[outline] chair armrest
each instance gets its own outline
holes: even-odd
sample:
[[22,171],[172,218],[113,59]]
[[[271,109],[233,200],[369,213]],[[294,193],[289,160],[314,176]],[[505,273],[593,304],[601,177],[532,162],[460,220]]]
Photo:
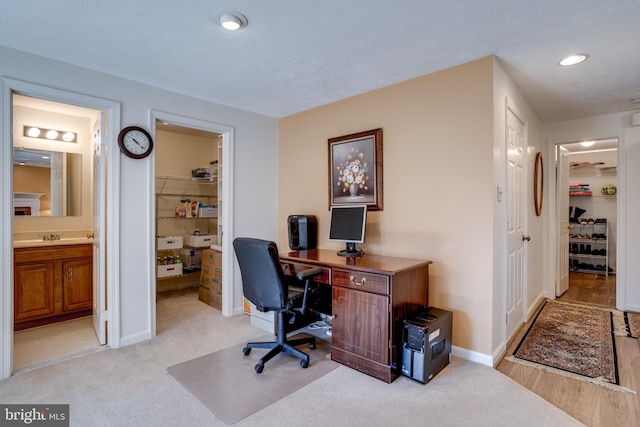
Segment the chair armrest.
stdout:
[[312,269],[307,269],[297,273],[296,278],[300,281],[302,281],[309,277],[311,277],[322,273],[323,272],[322,268],[310,268]]
[[307,307],[309,287],[313,277],[322,273],[323,272],[322,268],[310,268],[312,269],[307,269],[300,272],[296,274],[296,278],[300,281],[304,281],[305,285],[303,297],[303,301],[300,312],[303,314],[306,312]]

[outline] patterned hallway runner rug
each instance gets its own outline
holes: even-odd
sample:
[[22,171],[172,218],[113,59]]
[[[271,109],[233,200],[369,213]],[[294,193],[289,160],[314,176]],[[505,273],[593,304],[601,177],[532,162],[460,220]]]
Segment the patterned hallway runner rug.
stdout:
[[627,324],[628,336],[635,338],[640,338],[640,313],[626,312],[624,314],[625,320]]
[[611,311],[597,308],[547,301],[535,319],[515,351],[513,361],[521,360],[551,368],[547,370],[602,385],[612,384],[619,385],[613,325],[613,316]]

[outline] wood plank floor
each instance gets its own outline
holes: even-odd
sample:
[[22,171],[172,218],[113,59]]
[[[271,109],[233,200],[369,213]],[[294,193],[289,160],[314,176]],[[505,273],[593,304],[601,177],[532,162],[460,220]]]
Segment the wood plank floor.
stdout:
[[[640,343],[638,339],[623,337],[615,337],[620,385],[636,393],[627,393],[611,390],[597,385],[503,360],[496,368],[503,373],[588,426],[593,427],[625,426],[634,427],[640,426]],[[571,301],[611,307],[615,304],[615,275],[606,277],[579,273],[571,273],[572,277],[569,290],[558,300],[567,302]],[[530,322],[523,326],[508,346],[506,356],[511,355],[530,326]]]

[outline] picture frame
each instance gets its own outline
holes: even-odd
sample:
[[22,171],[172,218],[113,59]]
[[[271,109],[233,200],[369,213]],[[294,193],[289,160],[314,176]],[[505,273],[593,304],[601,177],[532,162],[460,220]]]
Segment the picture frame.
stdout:
[[329,207],[333,205],[366,204],[368,210],[383,210],[383,186],[382,173],[383,169],[382,146],[382,128],[366,131],[328,139],[329,178]]

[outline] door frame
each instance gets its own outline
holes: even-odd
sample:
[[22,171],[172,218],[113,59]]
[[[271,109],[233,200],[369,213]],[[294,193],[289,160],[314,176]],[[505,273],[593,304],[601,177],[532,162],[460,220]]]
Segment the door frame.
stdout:
[[[118,102],[40,85],[6,77],[0,77],[2,89],[0,93],[0,115],[2,122],[2,132],[0,136],[0,164],[3,183],[0,187],[0,203],[6,207],[12,206],[13,183],[12,162],[13,107],[12,94],[15,93],[36,98],[83,107],[106,112],[109,117],[107,129],[102,131],[108,134],[107,175],[107,232],[104,240],[109,242],[106,253],[107,293],[109,299],[108,328],[107,339],[110,347],[115,348],[120,347],[120,315],[119,292],[117,280],[120,274],[118,250],[120,245],[119,236],[119,213],[120,162],[116,139],[121,119],[121,106]],[[13,268],[13,215],[0,215],[0,311],[0,381],[10,377],[13,369],[13,315],[14,311]]]
[[[556,145],[560,145],[587,140],[618,139],[617,163],[617,218],[616,249],[617,253],[616,266],[616,309],[621,310],[626,310],[626,240],[626,190],[625,145],[623,136],[610,134],[578,139],[547,140],[547,158],[555,160],[555,153]],[[558,247],[557,242],[559,238],[558,233],[558,225],[556,219],[556,179],[555,168],[547,168],[545,180],[553,184],[548,186],[549,192],[546,198],[548,208],[546,217],[553,219],[548,221],[547,228],[547,259],[548,271],[545,292],[549,298],[555,299],[555,291],[557,272]]]
[[[192,117],[188,117],[151,109],[149,119],[149,128],[152,132],[152,137],[156,139],[156,122],[164,122],[184,127],[202,130],[222,134],[222,159],[218,159],[223,166],[222,171],[222,193],[220,199],[223,203],[218,206],[222,223],[222,269],[224,273],[222,277],[222,316],[235,316],[233,304],[234,300],[234,270],[233,257],[229,250],[232,246],[233,232],[233,194],[234,136],[234,127]],[[152,274],[151,284],[149,288],[150,320],[152,336],[156,336],[156,270],[154,266]],[[155,151],[150,172],[150,182],[155,182]],[[150,251],[149,265],[156,266],[155,251]],[[151,221],[149,235],[155,236],[155,221]],[[153,198],[152,212],[156,212],[155,198]]]

